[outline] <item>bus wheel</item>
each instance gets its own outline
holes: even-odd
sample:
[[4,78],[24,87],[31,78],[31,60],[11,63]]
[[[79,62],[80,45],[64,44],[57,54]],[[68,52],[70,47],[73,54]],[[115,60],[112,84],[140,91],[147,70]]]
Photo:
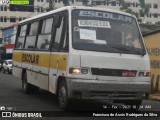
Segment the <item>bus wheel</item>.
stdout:
[[27,82],[27,75],[28,74],[24,73],[22,81],[22,87],[25,93],[30,93],[32,89],[32,85]]
[[61,82],[58,89],[58,101],[60,108],[66,110],[68,107],[69,101],[68,97],[68,93],[67,86],[65,81],[61,81]]

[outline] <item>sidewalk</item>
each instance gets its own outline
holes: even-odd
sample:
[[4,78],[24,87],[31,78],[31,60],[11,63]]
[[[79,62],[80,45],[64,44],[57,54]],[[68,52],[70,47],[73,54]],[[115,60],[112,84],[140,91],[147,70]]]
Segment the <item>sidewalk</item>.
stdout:
[[151,93],[150,95],[150,99],[153,100],[155,100],[160,101],[160,93]]

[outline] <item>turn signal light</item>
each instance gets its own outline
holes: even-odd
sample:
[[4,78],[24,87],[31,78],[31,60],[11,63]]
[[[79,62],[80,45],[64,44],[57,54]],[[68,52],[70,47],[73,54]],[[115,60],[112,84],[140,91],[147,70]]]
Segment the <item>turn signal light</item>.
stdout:
[[148,72],[144,72],[144,76],[149,77],[150,77],[150,74],[152,73]]
[[139,72],[139,76],[146,77],[150,77],[150,74],[152,73],[148,72]]

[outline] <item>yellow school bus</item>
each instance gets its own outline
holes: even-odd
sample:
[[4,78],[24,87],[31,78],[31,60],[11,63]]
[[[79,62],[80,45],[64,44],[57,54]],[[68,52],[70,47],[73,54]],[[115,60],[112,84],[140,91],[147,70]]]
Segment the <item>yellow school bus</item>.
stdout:
[[22,80],[22,87],[27,94],[35,91],[39,88],[46,90],[57,95],[60,107],[66,109],[69,105],[71,99],[101,99],[118,100],[127,104],[136,106],[141,104],[143,95],[150,92],[150,68],[149,59],[139,27],[135,16],[123,12],[106,9],[80,6],[70,6],[61,8],[24,20],[19,23],[13,57],[13,75]]

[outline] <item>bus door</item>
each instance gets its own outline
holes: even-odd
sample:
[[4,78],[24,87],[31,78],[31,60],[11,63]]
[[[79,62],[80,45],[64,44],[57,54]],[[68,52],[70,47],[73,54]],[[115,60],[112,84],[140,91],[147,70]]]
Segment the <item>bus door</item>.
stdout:
[[[68,38],[68,17],[66,13],[67,12],[61,12],[63,13],[58,13],[55,17],[55,26],[54,24],[55,30],[55,39],[52,46],[53,46],[52,49],[50,61],[50,65],[49,78],[49,91],[53,93],[57,92],[56,91],[56,87],[57,81],[58,76],[64,76],[66,74],[67,58],[68,51],[69,47]],[[57,16],[58,14],[58,18]]]

